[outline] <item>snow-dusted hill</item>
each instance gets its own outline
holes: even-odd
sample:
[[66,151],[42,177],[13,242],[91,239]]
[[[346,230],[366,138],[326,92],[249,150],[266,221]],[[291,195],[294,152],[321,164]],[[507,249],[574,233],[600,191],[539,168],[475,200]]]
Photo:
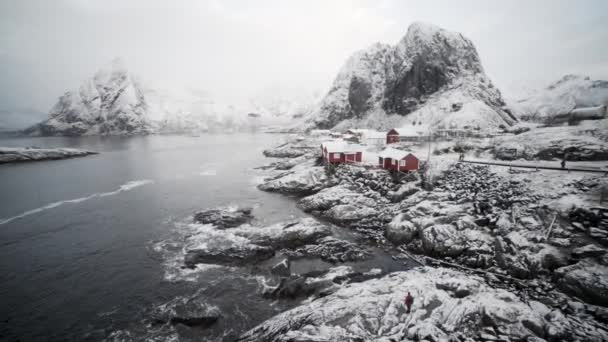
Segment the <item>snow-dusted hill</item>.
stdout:
[[504,102],[499,91],[485,74],[476,50],[472,42],[458,33],[448,31],[430,24],[414,23],[409,28],[404,38],[394,46],[378,43],[351,56],[337,75],[329,92],[308,119],[308,126],[323,128],[344,128],[356,126],[383,129],[410,123],[414,121],[435,126],[467,126],[494,127],[504,124],[509,125],[517,121],[504,107]]
[[64,93],[49,113],[49,119],[26,130],[29,134],[52,135],[137,134],[149,133],[152,129],[150,121],[146,117],[147,104],[141,86],[137,81],[126,69],[121,61],[117,59],[97,72],[92,78],[85,81],[78,90]]
[[608,81],[602,80],[594,80],[587,76],[573,75],[566,75],[546,88],[532,92],[524,98],[513,101],[509,101],[509,105],[515,114],[524,120],[537,121],[541,122],[547,119],[558,115],[567,113],[576,108],[598,106],[604,104],[608,104]]
[[246,105],[236,106],[214,101],[205,93],[199,90],[184,88],[164,88],[155,84],[143,82],[129,71],[120,59],[116,59],[101,69],[91,78],[87,80],[76,90],[65,93],[51,110],[48,119],[25,130],[25,133],[33,135],[130,135],[160,133],[195,133],[219,131],[227,132],[256,130],[268,125],[274,125],[287,122],[297,113],[309,113],[313,99],[306,98],[302,102],[276,98],[271,101],[258,100]]

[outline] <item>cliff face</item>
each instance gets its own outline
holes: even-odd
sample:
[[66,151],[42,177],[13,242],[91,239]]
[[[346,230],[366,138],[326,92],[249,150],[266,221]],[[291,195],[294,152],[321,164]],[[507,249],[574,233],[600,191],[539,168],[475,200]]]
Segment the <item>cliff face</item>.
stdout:
[[[472,42],[458,33],[451,32],[429,24],[413,23],[404,38],[394,46],[382,44],[376,44],[351,56],[338,74],[330,90],[318,108],[308,120],[310,126],[325,128],[359,125],[386,128],[415,120],[432,125],[452,125],[458,122],[467,125],[495,126],[515,123],[515,118],[503,109],[504,103],[499,92],[484,73],[478,54]],[[453,115],[463,109],[467,112]],[[450,98],[447,104],[444,97]],[[429,109],[434,115],[428,114]]]

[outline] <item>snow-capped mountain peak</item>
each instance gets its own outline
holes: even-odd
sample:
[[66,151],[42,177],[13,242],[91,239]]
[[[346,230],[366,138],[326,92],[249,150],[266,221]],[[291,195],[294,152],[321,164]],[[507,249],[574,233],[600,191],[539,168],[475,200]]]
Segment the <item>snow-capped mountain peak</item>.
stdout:
[[[324,128],[357,126],[384,129],[407,123],[413,118],[431,126],[445,124],[475,125],[496,127],[502,124],[511,124],[517,120],[502,108],[504,104],[501,95],[485,74],[477,52],[472,42],[459,33],[449,31],[431,24],[417,22],[410,25],[405,36],[394,46],[383,44],[375,44],[365,50],[357,52],[350,57],[338,74],[329,92],[308,121],[310,126]],[[461,108],[477,112],[457,113]],[[458,116],[459,120],[450,119]],[[446,99],[454,102],[446,103]]]

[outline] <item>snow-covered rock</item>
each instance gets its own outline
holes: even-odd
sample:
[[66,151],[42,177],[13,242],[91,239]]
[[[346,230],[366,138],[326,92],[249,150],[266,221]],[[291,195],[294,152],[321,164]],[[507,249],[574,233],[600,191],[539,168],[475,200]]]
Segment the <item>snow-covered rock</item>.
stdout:
[[195,221],[202,224],[212,224],[220,229],[237,227],[242,224],[249,222],[253,217],[251,214],[251,208],[234,208],[231,207],[227,208],[222,208],[208,209],[195,213],[194,218]]
[[523,119],[532,121],[543,122],[561,114],[566,114],[577,108],[590,107],[598,106],[608,104],[608,81],[602,80],[594,80],[587,76],[575,75],[566,75],[546,88],[531,93],[523,98],[511,101],[507,101],[515,114]]
[[325,187],[327,179],[326,170],[321,166],[313,166],[314,162],[308,162],[294,167],[288,171],[266,181],[258,186],[259,189],[264,191],[277,192],[288,194],[307,195],[314,193]]
[[142,88],[138,82],[128,71],[120,59],[116,59],[98,71],[92,78],[85,81],[78,90],[64,93],[49,114],[49,119],[27,130],[27,133],[45,135],[100,135],[143,134],[150,133],[153,129],[151,123],[146,117],[147,106]]
[[22,148],[0,147],[0,164],[9,163],[33,161],[52,160],[56,160],[63,159],[86,156],[98,153],[95,152],[70,148],[36,148],[32,147]]
[[[498,340],[523,340],[535,338],[541,342],[545,336],[545,331],[551,324],[545,314],[552,311],[544,305],[537,302],[526,304],[515,295],[504,290],[491,288],[481,278],[442,268],[420,268],[410,271],[392,273],[382,278],[346,285],[332,294],[277,315],[242,335],[238,341],[274,342],[285,341],[360,341],[423,340],[436,341],[449,340],[479,339],[481,333],[487,331],[489,336]],[[406,314],[403,301],[408,290],[414,298],[411,314]],[[559,337],[566,340],[571,338],[571,332],[566,330]]]
[[402,213],[394,217],[390,223],[386,225],[385,230],[385,235],[388,240],[396,244],[401,244],[410,242],[418,235],[419,231],[418,227],[412,222],[407,219],[407,216]]
[[370,257],[371,253],[364,248],[352,242],[347,241],[328,236],[318,241],[318,243],[305,245],[294,250],[287,250],[283,252],[291,258],[310,258],[314,257],[319,258],[325,261],[334,263],[341,262],[348,262],[364,260]]
[[567,161],[583,161],[608,160],[608,147],[606,142],[608,138],[608,119],[598,121],[588,121],[576,126],[545,127],[532,129],[521,134],[497,137],[493,149],[496,158],[500,159],[511,160],[520,158],[530,160],[552,160],[558,158],[562,158],[567,154]]
[[248,225],[243,225],[234,228],[218,229],[210,225],[198,225],[198,231],[190,237],[186,244],[184,262],[187,267],[193,268],[196,264],[201,263],[228,265],[239,265],[257,262],[268,259],[275,255],[276,251],[283,249],[294,249],[309,244],[314,244],[322,238],[331,234],[328,227],[310,218],[305,219],[279,223],[266,227],[256,227]]
[[502,108],[504,104],[500,93],[485,74],[476,50],[472,42],[458,33],[448,31],[430,24],[414,23],[409,28],[404,38],[394,46],[378,43],[351,56],[337,75],[330,90],[308,121],[311,126],[322,128],[370,127],[384,130],[414,122],[435,126],[446,126],[496,127],[514,123],[517,119]]
[[325,296],[336,291],[342,285],[349,283],[359,282],[383,276],[381,270],[367,272],[363,273],[355,271],[349,266],[338,266],[327,270],[317,271],[313,271],[300,275],[293,275],[287,278],[283,278],[276,287],[268,289],[263,295],[271,298],[296,298],[312,296],[320,297]]

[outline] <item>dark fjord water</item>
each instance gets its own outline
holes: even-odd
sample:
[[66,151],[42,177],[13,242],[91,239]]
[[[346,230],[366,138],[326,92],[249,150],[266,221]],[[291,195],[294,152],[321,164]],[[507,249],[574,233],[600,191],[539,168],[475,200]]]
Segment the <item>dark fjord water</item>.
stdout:
[[[262,150],[284,140],[285,136],[257,134],[236,134],[193,137],[167,136],[134,137],[40,138],[0,139],[0,146],[70,147],[100,151],[99,155],[82,158],[0,166],[0,325],[0,341],[12,341],[191,340],[231,341],[240,333],[269,317],[294,305],[289,302],[274,302],[263,299],[260,294],[260,280],[251,269],[212,267],[191,271],[180,270],[180,240],[188,234],[193,211],[209,207],[239,205],[253,206],[257,225],[264,225],[291,218],[304,216],[293,201],[279,195],[260,192],[255,186],[264,173],[253,168],[270,162],[262,154]],[[143,323],[150,311],[162,304],[181,296],[195,295],[220,309],[223,317],[208,330],[184,328],[152,327]],[[397,267],[387,255],[374,258],[371,262],[391,269]],[[327,266],[317,260],[295,266],[303,270]]]

